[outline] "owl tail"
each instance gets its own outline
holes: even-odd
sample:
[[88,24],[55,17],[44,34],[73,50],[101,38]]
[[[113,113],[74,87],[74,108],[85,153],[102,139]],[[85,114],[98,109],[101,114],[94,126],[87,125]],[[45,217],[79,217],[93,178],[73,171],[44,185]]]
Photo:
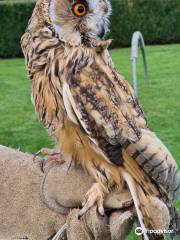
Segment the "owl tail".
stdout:
[[146,174],[159,186],[165,190],[163,191],[167,194],[169,201],[173,202],[175,200],[180,198],[180,173],[178,169],[177,165],[171,154],[162,142],[158,138],[155,134],[150,131],[145,129],[141,129],[142,135],[138,142],[129,144],[125,150],[130,157],[136,162],[141,169],[143,169]]
[[149,240],[148,236],[146,232],[147,231],[144,231],[146,228],[144,222],[144,218],[142,210],[141,212],[141,207],[138,194],[137,195],[137,191],[134,179],[124,170],[121,171],[122,176],[126,182],[128,186],[132,196],[134,203],[138,218],[140,225],[140,226],[143,231],[144,238],[145,240]]
[[[162,143],[154,134],[149,131],[143,131],[142,137],[138,143],[132,144],[122,151],[124,162],[124,166],[127,172],[131,175],[135,182],[137,194],[135,195],[139,196],[139,202],[146,207],[144,213],[142,213],[144,219],[148,219],[147,216],[152,214],[150,212],[148,213],[149,204],[152,206],[156,206],[161,208],[165,210],[159,210],[160,212],[159,217],[163,211],[167,213],[167,217],[164,217],[164,219],[168,219],[167,226],[170,221],[169,230],[173,230],[172,236],[178,236],[180,240],[180,211],[173,207],[173,200],[180,199],[180,173],[179,173],[175,162],[171,155],[167,149]],[[157,212],[155,208],[153,212]],[[168,229],[168,226],[163,228]]]
[[[156,239],[157,235],[152,233],[150,235],[147,230],[147,229],[152,230],[161,230],[168,229],[170,221],[170,216],[169,211],[166,205],[158,198],[154,196],[145,193],[141,186],[139,185],[127,171],[123,169],[121,169],[121,173],[128,186],[132,196],[137,214],[137,215],[144,237],[145,240]],[[158,239],[162,239],[163,235],[163,232],[162,232],[158,235]]]

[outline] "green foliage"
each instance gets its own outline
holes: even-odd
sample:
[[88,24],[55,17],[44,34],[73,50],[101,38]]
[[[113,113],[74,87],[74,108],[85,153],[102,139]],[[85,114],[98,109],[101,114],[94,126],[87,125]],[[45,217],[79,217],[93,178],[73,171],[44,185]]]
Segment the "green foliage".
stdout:
[[20,39],[26,27],[28,21],[32,13],[32,11],[34,7],[34,2],[30,1],[4,1],[6,2],[1,1],[0,4],[0,57],[13,57],[22,56],[22,54],[20,44]]
[[111,31],[108,37],[114,39],[112,47],[123,46],[129,46],[130,44],[131,38],[134,31],[141,31],[144,37],[146,43],[151,44],[174,43],[180,42],[180,0],[150,0],[152,1],[145,0],[112,0],[112,8],[113,10],[111,20]]
[[[145,0],[111,0],[112,4],[111,31],[107,37],[114,39],[111,47],[128,46],[130,45],[131,38],[134,31],[141,31],[145,39],[145,42],[149,44],[174,43],[180,42],[180,0],[150,0],[152,1]],[[0,1],[0,57],[11,57],[22,56],[19,42],[22,34],[32,13],[34,2],[30,0],[22,0],[16,1],[9,0],[5,1]]]

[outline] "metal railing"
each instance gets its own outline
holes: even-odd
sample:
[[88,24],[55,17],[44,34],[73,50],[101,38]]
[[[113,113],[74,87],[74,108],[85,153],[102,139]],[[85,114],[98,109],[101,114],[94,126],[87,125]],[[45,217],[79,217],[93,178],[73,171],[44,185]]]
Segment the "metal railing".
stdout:
[[133,85],[135,93],[135,94],[138,98],[138,90],[137,73],[137,64],[138,52],[138,48],[142,49],[141,50],[142,55],[143,59],[144,67],[144,81],[147,82],[148,82],[148,77],[147,64],[145,50],[145,46],[143,37],[141,33],[142,32],[137,31],[133,34],[131,42],[131,53],[132,69]]

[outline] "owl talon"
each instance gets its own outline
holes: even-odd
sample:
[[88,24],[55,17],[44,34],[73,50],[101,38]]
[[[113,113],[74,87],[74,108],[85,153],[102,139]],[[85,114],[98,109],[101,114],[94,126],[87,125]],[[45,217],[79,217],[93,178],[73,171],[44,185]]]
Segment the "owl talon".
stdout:
[[[43,148],[40,150],[34,155],[33,160],[35,163],[35,160],[40,168],[40,169],[44,174],[44,169],[46,164],[51,161],[54,160],[55,160],[61,163],[61,164],[65,162],[65,160],[62,154],[58,152],[53,149],[45,148]],[[39,154],[44,154],[48,155],[42,158],[40,158],[36,161],[36,159]]]
[[105,215],[104,207],[103,206],[99,206],[98,209],[98,211],[102,217],[103,216]]
[[86,199],[82,204],[82,208],[79,212],[78,217],[79,220],[93,205],[97,204],[97,209],[100,215],[103,216],[104,216],[105,212],[104,211],[103,203],[104,197],[103,199],[104,194],[103,190],[100,184],[96,183],[90,188],[90,189],[87,193],[85,197]]

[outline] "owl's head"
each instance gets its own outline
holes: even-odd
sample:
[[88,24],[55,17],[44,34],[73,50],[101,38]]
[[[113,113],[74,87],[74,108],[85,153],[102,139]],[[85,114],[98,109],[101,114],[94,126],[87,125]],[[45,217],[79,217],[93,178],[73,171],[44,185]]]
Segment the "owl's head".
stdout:
[[51,0],[49,7],[49,15],[51,23],[54,28],[56,33],[60,39],[73,45],[77,45],[82,44],[91,45],[97,44],[104,36],[108,32],[109,28],[108,29],[109,21],[109,17],[111,13],[111,8],[110,3],[106,0]]

